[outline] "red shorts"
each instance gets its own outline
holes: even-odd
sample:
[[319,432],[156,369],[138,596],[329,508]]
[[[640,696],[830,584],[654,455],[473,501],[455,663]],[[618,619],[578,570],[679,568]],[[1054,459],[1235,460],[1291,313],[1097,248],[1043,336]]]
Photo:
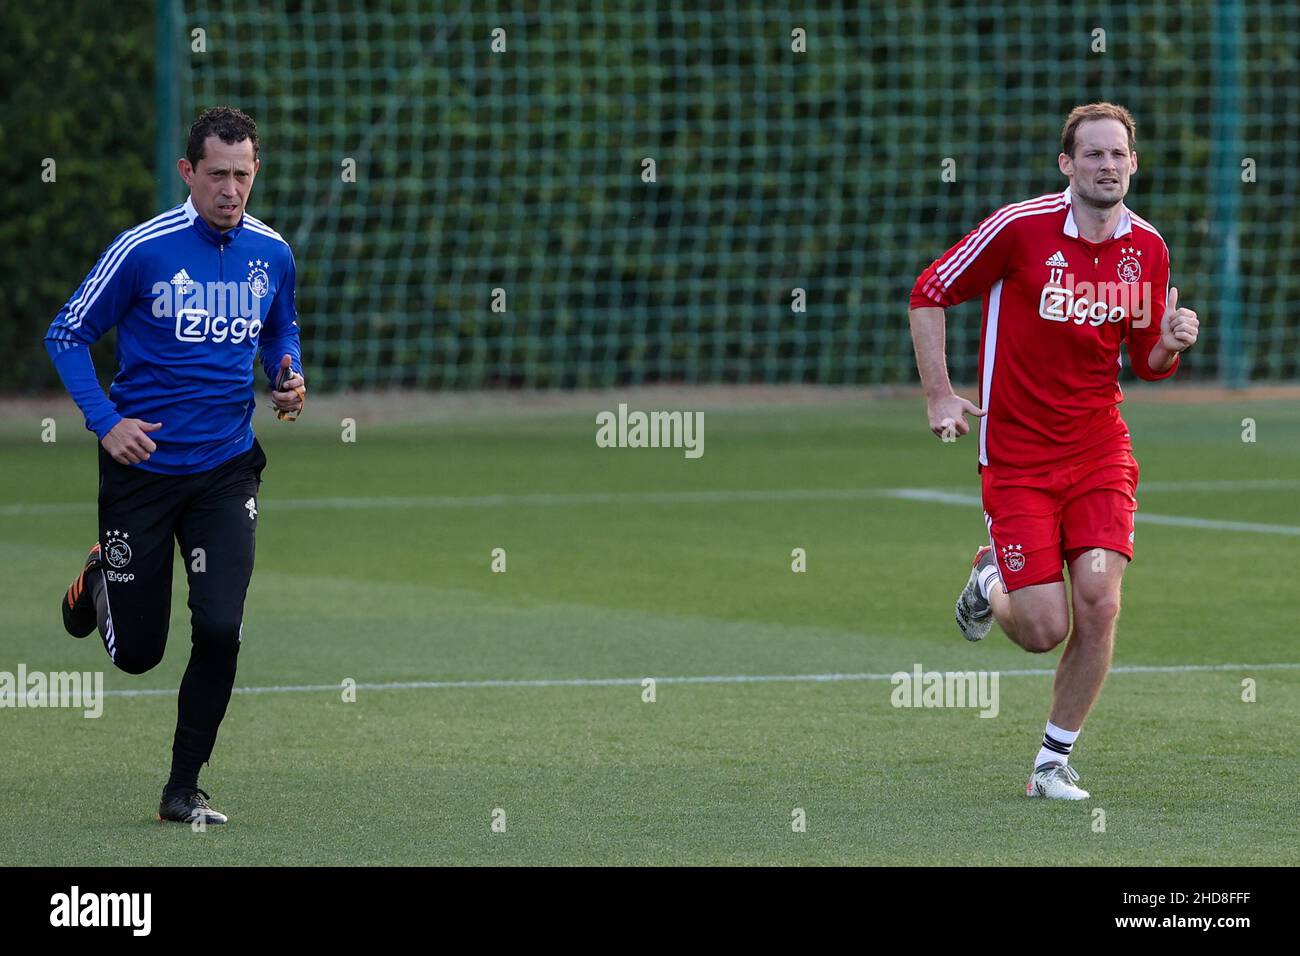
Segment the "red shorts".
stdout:
[[1031,475],[1000,477],[992,466],[982,469],[982,498],[991,542],[1003,584],[1008,592],[1025,587],[1063,580],[1063,563],[1071,563],[1082,553],[1101,547],[1132,559],[1139,468],[1130,451],[1125,449],[1099,458]]

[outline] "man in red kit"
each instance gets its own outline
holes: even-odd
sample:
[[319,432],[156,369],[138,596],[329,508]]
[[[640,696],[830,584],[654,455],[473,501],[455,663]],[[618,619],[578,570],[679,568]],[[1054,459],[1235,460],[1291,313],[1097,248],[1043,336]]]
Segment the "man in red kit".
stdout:
[[[1132,455],[1129,431],[1117,409],[1123,398],[1118,382],[1123,342],[1134,372],[1143,380],[1162,380],[1176,373],[1180,354],[1198,340],[1198,316],[1177,303],[1177,288],[1169,288],[1169,249],[1156,229],[1124,206],[1131,175],[1138,169],[1133,118],[1121,105],[1097,103],[1074,108],[1063,127],[1058,167],[1070,182],[1065,192],[1009,205],[1000,209],[921,273],[911,293],[909,320],[932,433],[950,441],[970,431],[964,415],[979,417],[979,467],[990,546],[980,547],[956,607],[957,624],[969,641],[982,640],[995,620],[1012,640],[1029,652],[1048,652],[1069,638],[1057,667],[1049,719],[1026,789],[1028,796],[1075,800],[1088,798],[1068,757],[1111,664],[1123,573],[1133,554],[1138,466]],[[979,406],[953,393],[945,362],[945,308],[982,295]],[[1063,563],[1069,567],[1073,625],[1064,582]]]

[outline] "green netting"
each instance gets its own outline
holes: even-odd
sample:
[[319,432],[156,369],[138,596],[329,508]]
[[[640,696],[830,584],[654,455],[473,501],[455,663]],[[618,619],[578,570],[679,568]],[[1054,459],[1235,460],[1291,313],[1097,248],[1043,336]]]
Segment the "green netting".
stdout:
[[[1125,103],[1138,117],[1140,166],[1128,203],[1165,234],[1183,302],[1204,316],[1203,344],[1181,374],[1195,379],[1296,379],[1300,345],[1289,305],[1300,300],[1300,220],[1293,209],[1300,127],[1300,9],[1290,2],[914,3],[823,2],[794,13],[735,3],[519,3],[222,1],[173,7],[180,114],[185,125],[203,107],[229,102],[255,115],[264,136],[264,165],[251,209],[292,241],[299,261],[299,306],[317,387],[583,387],[658,382],[894,383],[915,381],[906,317],[908,291],[920,270],[996,206],[1065,187],[1056,165],[1060,123],[1072,106],[1099,98]],[[979,303],[952,311],[950,361],[954,380],[974,380]],[[645,157],[657,161],[657,183],[641,181]],[[190,51],[193,29],[205,29],[207,52]],[[794,288],[806,289],[807,312],[791,311]],[[794,29],[806,30],[807,53],[791,51]],[[356,183],[340,178],[345,157],[357,161]],[[490,310],[495,288],[505,290],[507,312]],[[942,181],[944,159],[955,159],[957,182]],[[495,28],[505,29],[506,53],[491,50]],[[1241,181],[1247,158],[1257,181]]]

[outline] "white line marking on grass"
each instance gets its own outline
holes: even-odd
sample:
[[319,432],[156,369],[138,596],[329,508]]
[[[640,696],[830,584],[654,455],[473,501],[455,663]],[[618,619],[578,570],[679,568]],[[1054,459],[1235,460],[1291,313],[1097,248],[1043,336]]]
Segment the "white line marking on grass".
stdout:
[[[416,681],[355,684],[357,690],[454,689],[578,687],[639,686],[646,676],[654,677],[658,684],[714,684],[813,683],[867,681],[889,681],[897,672],[885,673],[835,673],[792,675],[716,675],[660,677],[651,674],[630,678],[488,679],[484,680]],[[1300,662],[1283,663],[1145,666],[1141,665],[1111,667],[1110,674],[1167,674],[1178,673],[1300,669]],[[254,694],[341,691],[340,684],[290,685],[234,688],[234,694]],[[121,697],[175,696],[177,689],[125,689],[103,691],[104,696]],[[1055,669],[1028,669],[998,670],[1001,676],[1054,676]]]
[[[653,503],[800,500],[855,500],[877,498],[905,498],[966,504],[973,497],[957,488],[944,488],[756,490],[683,491],[662,492],[505,494],[473,496],[334,497],[289,499],[273,502],[279,510],[445,508],[493,507],[520,504],[585,504],[639,502]],[[1143,481],[1139,490],[1150,492],[1225,492],[1259,490],[1283,490],[1300,488],[1300,479],[1242,479],[1222,480]],[[95,511],[94,502],[22,503],[0,505],[0,516],[12,517],[75,514]]]
[[[514,505],[624,505],[628,503],[645,503],[649,505],[702,505],[738,501],[855,501],[859,499],[892,497],[892,490],[883,488],[848,489],[766,490],[721,490],[717,492],[585,492],[566,494],[435,494],[401,497],[302,498],[270,499],[268,505],[279,511],[342,511],[436,509],[477,509],[481,507],[506,507]],[[93,502],[79,503],[48,503],[44,505],[0,505],[0,516],[52,515],[79,514],[96,510]]]
[[[1139,510],[1135,517],[1136,522],[1169,526],[1188,527],[1210,530],[1300,536],[1300,526],[1219,520],[1184,516],[1174,516],[1154,514]],[[974,507],[983,504],[979,496],[925,488],[894,489],[890,497],[906,500]]]
[[[268,505],[276,510],[354,510],[465,509],[526,505],[575,505],[641,503],[707,503],[824,500],[861,500],[893,497],[892,489],[847,489],[775,490],[740,490],[608,493],[604,492],[509,494],[462,496],[329,497],[269,500]],[[88,503],[17,504],[0,506],[0,516],[40,516],[93,512],[96,505]]]
[[[981,506],[981,498],[977,495],[936,488],[893,488],[880,489],[731,490],[659,492],[539,494],[463,496],[341,497],[270,500],[268,506],[277,511],[386,509],[391,510],[488,508],[510,506],[558,506],[631,503],[670,504],[795,501],[849,501],[879,499],[909,500],[976,508]],[[1159,515],[1139,511],[1135,520],[1146,523],[1224,531],[1300,536],[1300,526],[1220,520],[1194,517]],[[62,504],[21,504],[0,506],[0,517],[39,516],[92,512],[95,506],[90,503],[66,503]]]
[[1139,491],[1156,491],[1163,492],[1196,491],[1223,492],[1258,490],[1283,490],[1300,488],[1300,479],[1253,479],[1251,480],[1220,480],[1152,481],[1140,482]]
[[1198,528],[1209,530],[1236,531],[1251,533],[1276,534],[1293,536],[1300,535],[1300,527],[1295,526],[1246,522],[1227,521],[1189,517],[1149,514],[1139,511],[1136,515],[1136,521],[1152,524]]
[[42,516],[70,515],[85,513],[95,513],[97,505],[93,502],[77,502],[73,503],[32,503],[12,504],[0,506],[0,516],[9,517]]
[[982,500],[980,496],[966,493],[924,488],[889,489],[886,496],[896,499],[963,506],[964,507],[982,507]]
[[[548,506],[643,503],[652,504],[796,501],[839,501],[889,498],[897,495],[897,489],[826,489],[774,490],[723,490],[713,491],[548,493],[451,496],[335,497],[269,500],[268,505],[278,511],[327,510],[369,510],[466,509],[537,505]],[[10,517],[92,513],[96,505],[88,503],[17,504],[0,506],[0,516]]]

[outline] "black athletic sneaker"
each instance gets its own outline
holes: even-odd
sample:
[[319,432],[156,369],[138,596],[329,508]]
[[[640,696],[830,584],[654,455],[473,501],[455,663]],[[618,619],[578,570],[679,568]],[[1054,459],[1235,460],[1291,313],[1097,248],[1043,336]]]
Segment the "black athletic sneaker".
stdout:
[[91,549],[81,572],[68,588],[61,605],[64,626],[68,633],[77,638],[85,638],[97,628],[97,614],[88,575],[101,569],[100,546],[98,541]]
[[158,821],[168,821],[190,824],[201,818],[208,824],[225,824],[229,819],[223,814],[211,808],[207,802],[210,796],[199,788],[179,788],[172,791],[164,790],[157,816]]

